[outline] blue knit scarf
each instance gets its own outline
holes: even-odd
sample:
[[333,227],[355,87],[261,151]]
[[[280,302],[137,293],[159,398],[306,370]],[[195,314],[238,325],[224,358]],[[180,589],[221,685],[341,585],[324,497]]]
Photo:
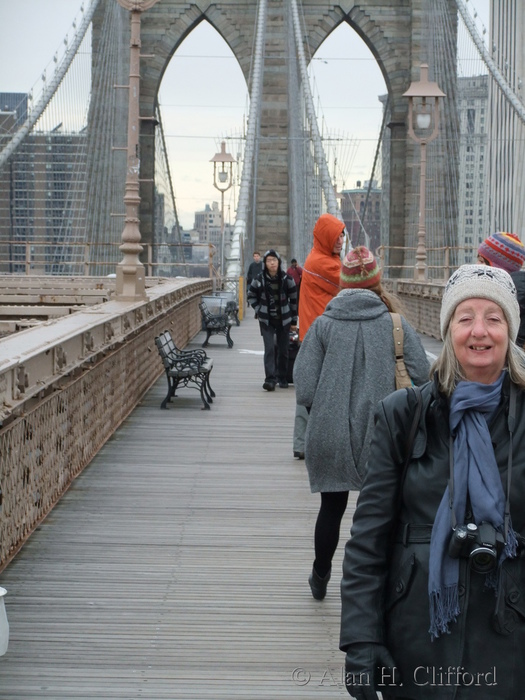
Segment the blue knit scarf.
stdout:
[[[453,439],[454,481],[452,506],[458,525],[464,522],[468,494],[475,523],[479,525],[483,520],[491,523],[495,529],[504,534],[504,519],[505,497],[487,423],[499,405],[503,380],[506,373],[504,371],[498,380],[490,385],[464,381],[459,382],[451,398],[449,424]],[[460,612],[458,597],[459,560],[449,557],[448,550],[451,533],[451,509],[449,490],[447,486],[436,515],[431,534],[428,589],[430,602],[430,633],[432,640],[449,631],[449,623],[456,620]],[[517,539],[510,525],[507,540],[499,565],[504,558],[516,556]],[[485,585],[496,587],[498,577],[488,574]]]

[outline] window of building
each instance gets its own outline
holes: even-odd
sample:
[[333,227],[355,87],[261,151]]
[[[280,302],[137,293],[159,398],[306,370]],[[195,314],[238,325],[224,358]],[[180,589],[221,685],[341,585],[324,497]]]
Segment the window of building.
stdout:
[[467,129],[468,133],[474,133],[475,129],[475,109],[467,109]]

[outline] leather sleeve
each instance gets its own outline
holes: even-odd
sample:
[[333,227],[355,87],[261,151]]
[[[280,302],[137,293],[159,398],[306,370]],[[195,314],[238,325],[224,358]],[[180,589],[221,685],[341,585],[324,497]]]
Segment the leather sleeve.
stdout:
[[392,534],[398,519],[398,494],[406,447],[404,441],[410,429],[415,399],[411,390],[396,392],[379,403],[375,416],[375,425],[366,475],[358,500],[351,530],[351,537],[345,548],[341,587],[342,609],[340,643],[341,650],[345,651],[350,644],[361,642],[385,643],[384,624],[384,598]]

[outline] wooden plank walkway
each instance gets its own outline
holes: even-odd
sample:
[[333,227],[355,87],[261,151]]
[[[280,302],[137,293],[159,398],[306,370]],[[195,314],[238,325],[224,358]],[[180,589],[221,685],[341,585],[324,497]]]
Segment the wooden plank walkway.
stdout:
[[[166,412],[159,408],[167,388],[164,375],[83,473],[1,576],[0,584],[8,590],[6,605],[11,631],[8,654],[0,658],[0,700],[89,700],[100,699],[207,700],[348,697],[342,683],[342,655],[338,650],[339,620],[339,576],[344,542],[349,530],[356,494],[352,494],[342,529],[342,541],[334,563],[335,573],[324,602],[313,601],[306,581],[312,564],[313,530],[320,497],[310,494],[304,463],[292,458],[292,436],[295,400],[293,387],[270,394],[263,391],[262,340],[250,311],[246,320],[232,331],[235,347],[228,350],[224,338],[212,337],[207,352],[214,360],[212,385],[218,395],[210,411],[202,411],[198,392],[183,389]],[[197,347],[203,334],[191,345]]]

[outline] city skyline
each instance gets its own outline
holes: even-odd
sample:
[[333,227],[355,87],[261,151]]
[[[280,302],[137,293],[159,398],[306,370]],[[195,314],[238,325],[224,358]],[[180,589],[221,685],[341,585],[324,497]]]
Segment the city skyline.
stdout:
[[[159,98],[180,223],[184,229],[192,228],[194,213],[220,199],[220,194],[213,186],[213,170],[210,160],[220,149],[220,140],[226,140],[228,150],[236,157],[235,144],[242,135],[249,106],[246,84],[237,62],[226,44],[210,25],[204,22],[192,32],[180,46],[167,68],[159,93]],[[329,167],[338,187],[354,188],[357,180],[369,180],[382,117],[382,106],[378,99],[386,90],[379,67],[366,45],[346,23],[338,27],[320,48],[311,63],[312,86]],[[9,67],[0,83],[0,92],[27,92],[38,82],[43,71],[54,67],[53,57],[57,49],[62,49],[65,35],[73,36],[72,21],[81,16],[80,5],[69,0],[54,0],[51,6],[38,0],[21,0],[0,8],[0,61]],[[225,198],[225,208],[231,219],[236,191],[234,187]],[[481,19],[489,0],[477,0],[476,8]]]

